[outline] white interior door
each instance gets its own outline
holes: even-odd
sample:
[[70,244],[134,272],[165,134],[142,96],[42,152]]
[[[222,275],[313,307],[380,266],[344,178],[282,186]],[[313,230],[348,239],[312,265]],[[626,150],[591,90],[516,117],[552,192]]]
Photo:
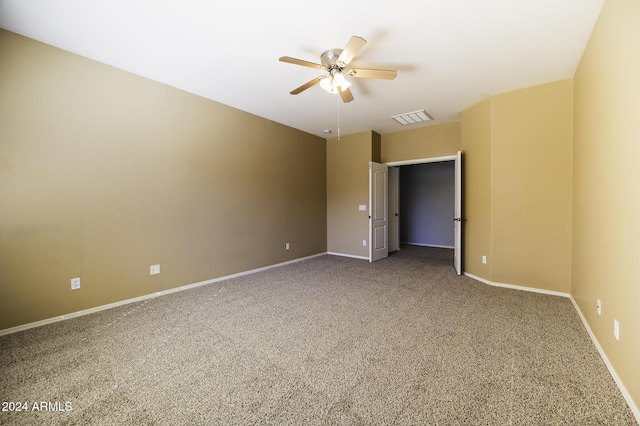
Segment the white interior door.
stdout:
[[462,275],[462,225],[463,221],[462,216],[462,156],[460,151],[458,151],[455,160],[455,177],[454,190],[455,194],[454,209],[454,266],[458,275]]
[[399,167],[388,167],[388,199],[389,203],[388,208],[388,251],[391,252],[396,251],[400,249],[399,242]]
[[370,211],[369,218],[369,260],[372,262],[388,257],[388,166],[370,161],[369,166],[369,207]]

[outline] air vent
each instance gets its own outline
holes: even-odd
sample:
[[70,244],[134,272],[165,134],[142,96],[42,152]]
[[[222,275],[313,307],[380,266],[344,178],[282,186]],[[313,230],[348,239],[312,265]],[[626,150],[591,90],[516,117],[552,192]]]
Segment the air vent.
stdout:
[[432,120],[432,117],[424,110],[417,111],[411,112],[397,115],[390,117],[402,125],[406,125],[418,123],[426,121]]

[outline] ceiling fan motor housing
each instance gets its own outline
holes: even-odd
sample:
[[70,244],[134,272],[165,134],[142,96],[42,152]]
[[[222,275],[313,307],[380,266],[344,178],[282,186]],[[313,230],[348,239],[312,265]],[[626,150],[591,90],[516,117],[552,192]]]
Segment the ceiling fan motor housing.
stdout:
[[342,49],[331,49],[322,53],[321,58],[321,64],[325,67],[330,71],[337,68],[341,68],[347,64],[343,64],[341,67],[337,62],[339,57],[342,52]]

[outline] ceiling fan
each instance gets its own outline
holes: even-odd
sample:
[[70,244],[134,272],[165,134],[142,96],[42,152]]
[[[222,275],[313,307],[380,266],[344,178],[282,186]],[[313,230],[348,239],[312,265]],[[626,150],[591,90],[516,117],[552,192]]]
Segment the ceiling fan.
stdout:
[[394,70],[350,68],[349,65],[359,51],[364,47],[367,42],[364,38],[356,36],[352,36],[344,49],[331,49],[322,53],[320,64],[285,56],[279,58],[279,61],[326,71],[327,75],[320,76],[313,79],[290,92],[291,95],[296,95],[309,88],[317,84],[330,93],[339,93],[344,103],[353,101],[353,96],[349,88],[352,84],[344,77],[369,78],[393,80],[398,73]]

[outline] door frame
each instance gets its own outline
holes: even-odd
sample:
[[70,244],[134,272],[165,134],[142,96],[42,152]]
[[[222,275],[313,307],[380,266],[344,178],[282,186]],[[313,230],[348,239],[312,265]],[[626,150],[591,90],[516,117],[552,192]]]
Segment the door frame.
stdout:
[[389,253],[400,250],[399,231],[399,167],[388,167],[388,249]]
[[454,187],[454,197],[455,199],[454,214],[454,266],[458,275],[462,275],[462,235],[463,231],[462,204],[462,178],[463,162],[462,151],[457,152],[454,166],[455,170]]
[[392,161],[383,163],[391,167],[402,166],[407,165],[422,164],[438,162],[449,161],[456,161],[456,154],[453,155],[444,156],[436,157],[432,157],[416,159],[396,161]]
[[[456,162],[457,158],[457,152],[456,154],[444,156],[414,159],[395,161],[391,161],[383,163],[390,167],[396,167],[408,165],[412,165],[434,163],[439,162],[452,161]],[[460,268],[460,271],[455,271],[460,274],[463,271]],[[461,187],[463,182],[460,182]],[[402,220],[401,218],[398,220]]]

